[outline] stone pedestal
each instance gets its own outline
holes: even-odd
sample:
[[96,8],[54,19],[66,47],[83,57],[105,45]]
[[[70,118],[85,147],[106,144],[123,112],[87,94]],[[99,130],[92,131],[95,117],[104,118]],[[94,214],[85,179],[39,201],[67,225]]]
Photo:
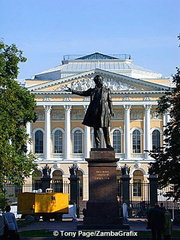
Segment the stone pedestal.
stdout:
[[158,190],[158,177],[155,175],[149,175],[149,178],[148,178],[150,185],[150,203],[152,206],[156,204],[154,203],[157,203],[158,199],[157,188]]
[[87,203],[86,209],[84,211],[84,221],[83,226],[84,228],[101,229],[108,229],[125,228],[122,224],[122,220],[120,217],[120,208],[119,203],[117,200],[117,187],[116,170],[117,164],[116,164],[119,159],[115,158],[115,153],[113,150],[105,149],[91,149],[90,158],[86,159],[88,163],[89,175],[89,200]]
[[71,204],[76,204],[76,212],[78,218],[79,216],[79,177],[78,179],[77,175],[71,175],[69,179],[70,181],[70,200]]
[[130,199],[130,181],[131,177],[130,179],[129,175],[123,175],[121,179],[122,183],[122,198],[123,202],[127,204],[129,207]]
[[70,181],[70,202],[73,203],[77,204],[79,193],[79,178],[75,175],[71,175],[69,179]]

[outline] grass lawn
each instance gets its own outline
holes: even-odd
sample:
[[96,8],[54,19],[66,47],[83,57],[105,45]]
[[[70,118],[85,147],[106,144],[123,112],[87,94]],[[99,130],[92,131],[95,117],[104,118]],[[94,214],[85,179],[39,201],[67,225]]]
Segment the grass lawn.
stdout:
[[24,231],[19,233],[20,237],[52,237],[53,235],[53,233],[51,232],[48,231],[50,230],[43,229],[41,230],[34,230]]
[[22,220],[18,220],[17,222],[18,228],[21,228],[32,224],[34,222],[32,221],[33,222]]
[[[151,231],[140,231],[142,232],[138,232],[138,236],[141,237],[151,237]],[[180,230],[174,230],[172,233],[172,237],[179,237],[180,235]]]

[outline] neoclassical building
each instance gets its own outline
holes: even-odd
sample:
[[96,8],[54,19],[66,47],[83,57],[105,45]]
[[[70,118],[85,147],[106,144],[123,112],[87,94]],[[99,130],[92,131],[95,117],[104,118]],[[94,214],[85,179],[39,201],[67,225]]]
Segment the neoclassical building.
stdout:
[[[105,85],[111,90],[112,99],[113,103],[114,115],[111,120],[110,133],[111,131],[111,141],[119,161],[117,165],[117,180],[121,177],[121,168],[126,163],[130,168],[130,177],[133,184],[132,193],[133,198],[138,201],[144,199],[141,187],[141,183],[148,183],[148,163],[153,161],[145,150],[152,150],[156,151],[163,143],[163,127],[168,123],[168,114],[162,115],[158,115],[156,110],[159,97],[163,95],[170,85],[170,78],[164,78],[159,74],[134,64],[130,55],[106,55],[99,53],[95,53],[85,56],[64,56],[62,64],[56,67],[34,75],[32,79],[26,79],[25,86],[35,96],[37,104],[36,111],[38,119],[35,123],[27,125],[27,132],[32,140],[32,144],[28,146],[28,151],[32,151],[37,156],[38,172],[35,177],[26,181],[35,187],[42,176],[42,169],[47,163],[51,170],[52,183],[56,184],[69,181],[69,168],[73,163],[77,163],[79,169],[78,174],[80,178],[81,186],[81,196],[83,200],[88,200],[88,171],[86,159],[89,155],[90,150],[94,145],[93,130],[89,127],[82,125],[82,121],[89,102],[89,98],[71,94],[67,89],[85,90],[94,86],[93,78],[96,74],[103,76]],[[103,134],[102,135],[102,147],[104,147]]]

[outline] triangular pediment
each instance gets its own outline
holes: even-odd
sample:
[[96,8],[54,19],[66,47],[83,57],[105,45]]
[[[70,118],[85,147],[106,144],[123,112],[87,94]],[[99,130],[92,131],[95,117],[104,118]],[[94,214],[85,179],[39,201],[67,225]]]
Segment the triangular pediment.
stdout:
[[107,55],[97,52],[81,57],[75,59],[78,60],[95,60],[110,59],[119,59],[116,57]]
[[86,90],[89,88],[94,87],[94,83],[93,79],[95,75],[101,75],[103,78],[104,85],[108,87],[111,91],[113,93],[117,93],[123,91],[153,91],[166,90],[169,88],[159,84],[157,84],[138,79],[133,78],[115,73],[99,69],[95,69],[85,72],[84,72],[59,79],[60,80],[49,81],[45,83],[38,84],[34,86],[29,87],[28,89],[33,92],[37,92],[41,91],[46,92],[64,92],[68,89],[66,88],[71,88],[77,90]]

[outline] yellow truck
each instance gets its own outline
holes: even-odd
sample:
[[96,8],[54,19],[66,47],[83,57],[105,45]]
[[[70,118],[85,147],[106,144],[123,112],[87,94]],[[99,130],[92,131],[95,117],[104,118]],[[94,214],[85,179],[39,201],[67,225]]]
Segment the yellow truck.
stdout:
[[39,220],[41,216],[44,220],[56,219],[54,220],[62,220],[62,215],[68,213],[69,198],[69,194],[59,193],[37,193],[26,192],[18,194],[18,214],[22,214],[22,218],[23,217],[27,215],[31,215],[34,216],[36,220]]

